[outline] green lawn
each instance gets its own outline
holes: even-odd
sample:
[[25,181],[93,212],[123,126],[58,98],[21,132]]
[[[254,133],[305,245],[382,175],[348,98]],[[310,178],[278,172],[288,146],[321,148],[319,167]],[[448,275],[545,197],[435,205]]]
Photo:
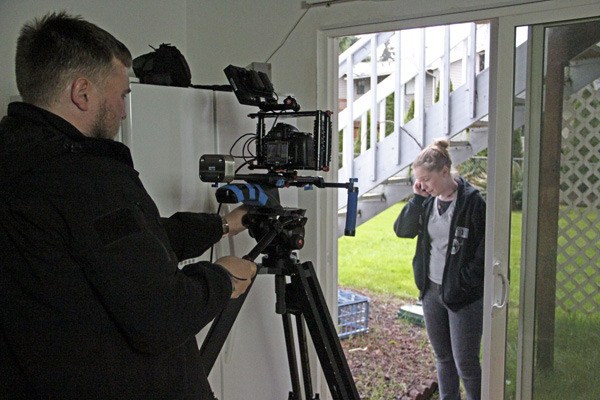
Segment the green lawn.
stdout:
[[393,224],[404,203],[398,203],[369,221],[359,226],[354,237],[341,237],[338,242],[338,281],[341,286],[359,289],[366,289],[371,292],[391,294],[403,298],[418,298],[418,291],[414,284],[412,268],[412,261],[416,244],[416,239],[402,239],[397,237],[393,230]]

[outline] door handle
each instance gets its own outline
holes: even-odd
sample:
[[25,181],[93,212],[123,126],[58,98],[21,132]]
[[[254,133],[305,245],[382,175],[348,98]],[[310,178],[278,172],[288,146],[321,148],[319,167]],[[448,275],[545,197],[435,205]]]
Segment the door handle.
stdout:
[[494,276],[496,276],[500,278],[502,286],[500,295],[501,293],[500,301],[495,300],[492,306],[492,311],[502,309],[505,307],[508,301],[509,285],[508,280],[506,276],[502,271],[500,267],[501,265],[500,261],[496,260],[493,265],[493,272]]

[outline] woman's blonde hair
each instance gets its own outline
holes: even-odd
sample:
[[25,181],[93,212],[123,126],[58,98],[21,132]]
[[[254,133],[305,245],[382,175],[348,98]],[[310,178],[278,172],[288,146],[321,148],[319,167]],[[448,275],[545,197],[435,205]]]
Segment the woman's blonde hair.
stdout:
[[449,142],[447,139],[437,139],[420,152],[420,153],[414,161],[412,165],[413,169],[418,167],[426,169],[428,171],[438,171],[442,170],[444,166],[447,166],[449,171],[451,170],[452,162],[448,152]]

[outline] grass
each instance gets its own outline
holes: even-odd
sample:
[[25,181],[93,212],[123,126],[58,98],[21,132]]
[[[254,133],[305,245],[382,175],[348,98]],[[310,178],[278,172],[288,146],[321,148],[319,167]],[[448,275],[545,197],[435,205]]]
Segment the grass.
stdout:
[[[572,399],[600,399],[600,387],[596,384],[600,377],[599,371],[596,365],[600,359],[600,349],[597,345],[600,341],[600,315],[596,312],[595,314],[569,313],[557,308],[555,312],[554,349],[554,364],[551,370],[534,369],[534,384],[533,391],[535,400]],[[506,357],[507,361],[505,377],[506,387],[505,399],[512,400],[516,398],[517,362],[517,345],[519,310],[521,231],[522,216],[520,212],[513,212],[511,218],[511,252],[510,256],[511,274],[510,300],[508,314]],[[598,269],[598,265],[592,265],[586,260],[593,259],[593,249],[587,248],[580,254],[573,254],[571,265],[576,265],[588,276],[593,276],[593,271]],[[596,282],[591,284],[589,281],[579,287],[580,291],[591,293],[598,290],[600,283],[596,277]],[[599,223],[594,212],[594,216],[587,218],[592,223]],[[558,222],[563,230],[567,222],[562,220]],[[576,232],[569,229],[565,234],[573,236]],[[576,267],[566,267],[566,272]],[[559,255],[558,262],[565,261]],[[558,276],[564,273],[559,271]]]
[[534,374],[534,390],[535,398],[540,400],[565,399],[575,400],[600,399],[600,388],[598,384],[599,376],[597,363],[600,358],[600,350],[598,346],[600,342],[600,320],[598,316],[592,317],[577,315],[566,315],[562,313],[557,317],[555,335],[555,353],[553,370],[544,371],[537,369]]
[[404,203],[398,203],[364,224],[358,227],[355,237],[341,237],[338,242],[338,281],[341,286],[367,290],[374,293],[391,294],[400,298],[418,298],[418,291],[414,284],[412,268],[412,261],[416,244],[416,239],[403,239],[396,236],[393,230],[393,224]]
[[[341,237],[338,243],[339,284],[345,287],[365,290],[376,293],[387,294],[406,299],[414,299],[419,295],[413,281],[412,262],[417,239],[398,239],[393,231],[393,225],[404,203],[399,203],[357,228],[356,237]],[[600,369],[596,366],[600,360],[600,315],[572,314],[557,309],[556,314],[554,345],[554,368],[550,371],[534,370],[534,400],[573,399],[600,399]],[[511,216],[510,289],[507,334],[507,362],[505,374],[506,386],[506,399],[514,399],[516,383],[517,338],[519,313],[521,240],[522,214],[514,211]],[[574,265],[582,266],[588,275],[599,267],[589,264],[589,259],[594,260],[593,249],[588,248],[581,254],[572,255]],[[598,290],[600,283],[596,277],[595,283],[587,283],[581,290]],[[587,218],[590,223],[600,223],[595,212],[593,218]]]

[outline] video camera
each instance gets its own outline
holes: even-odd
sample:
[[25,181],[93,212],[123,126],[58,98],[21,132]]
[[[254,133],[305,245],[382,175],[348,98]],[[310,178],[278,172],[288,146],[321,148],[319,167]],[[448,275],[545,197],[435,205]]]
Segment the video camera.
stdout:
[[[229,65],[224,71],[238,100],[242,104],[260,107],[261,112],[248,115],[252,118],[258,118],[256,141],[256,164],[252,164],[250,168],[277,170],[322,170],[327,171],[331,156],[331,112],[327,111],[300,112],[300,106],[293,97],[289,96],[282,103],[278,105],[273,86],[265,73],[246,69]],[[267,131],[266,120],[272,118],[276,121],[280,117],[284,118],[290,115],[294,117],[315,117],[312,133],[300,132],[295,126],[282,122],[277,122]],[[283,113],[290,110],[293,113]],[[281,113],[272,113],[279,110]]]
[[[253,119],[257,119],[256,134],[248,134],[252,137],[243,146],[242,156],[244,163],[236,170],[231,148],[229,155],[215,154],[202,155],[198,164],[201,181],[216,183],[244,180],[247,184],[229,184],[218,189],[216,194],[218,203],[241,203],[276,209],[278,204],[278,194],[269,189],[293,186],[302,187],[324,187],[346,188],[348,192],[348,208],[345,235],[354,236],[355,229],[358,188],[354,186],[356,179],[352,179],[347,183],[327,183],[320,177],[298,176],[297,170],[329,171],[329,165],[331,160],[332,130],[331,111],[300,111],[300,105],[290,95],[279,105],[272,85],[267,75],[263,73],[229,65],[224,71],[238,100],[241,104],[257,106],[261,111],[247,115]],[[313,132],[301,132],[293,125],[278,120],[304,117],[313,117]],[[236,173],[245,165],[251,170],[264,169],[267,173],[241,174]],[[255,142],[255,153],[250,152],[249,145]],[[271,126],[267,130],[267,123],[272,120]]]
[[[241,136],[251,136],[243,146],[252,158],[242,154],[245,163],[236,170],[232,151],[227,155],[203,155],[200,159],[200,177],[203,182],[227,183],[216,190],[218,203],[242,203],[253,206],[241,220],[258,244],[243,258],[253,260],[264,253],[258,272],[274,275],[276,300],[275,309],[282,317],[292,388],[289,399],[300,399],[303,391],[306,399],[319,399],[319,394],[313,395],[305,323],[308,328],[318,357],[334,400],[359,400],[359,396],[330,314],[312,262],[300,262],[294,251],[303,248],[306,221],[305,210],[296,208],[283,208],[279,201],[279,188],[294,186],[308,186],[346,188],[348,192],[348,209],[345,234],[351,236],[355,233],[356,211],[358,188],[354,186],[355,179],[350,179],[348,183],[327,183],[320,177],[298,176],[296,169],[328,171],[331,157],[331,111],[300,112],[300,107],[293,98],[287,97],[282,104],[278,104],[273,88],[266,74],[228,65],[225,72],[240,103],[258,106],[261,111],[248,116],[258,119],[256,133]],[[204,370],[210,372],[247,295],[243,295],[230,301],[215,319],[200,350]],[[291,117],[314,117],[313,133],[301,132],[291,125],[276,120]],[[266,173],[237,174],[238,169],[245,165],[250,169],[267,169]],[[300,363],[304,386],[302,391],[296,352],[300,353]],[[254,141],[256,145],[256,152],[251,154],[249,146]],[[267,131],[265,122],[274,118],[271,128]],[[292,314],[296,321],[296,333],[291,323]],[[234,180],[242,180],[246,183],[230,183]],[[295,333],[298,340],[294,344]]]

